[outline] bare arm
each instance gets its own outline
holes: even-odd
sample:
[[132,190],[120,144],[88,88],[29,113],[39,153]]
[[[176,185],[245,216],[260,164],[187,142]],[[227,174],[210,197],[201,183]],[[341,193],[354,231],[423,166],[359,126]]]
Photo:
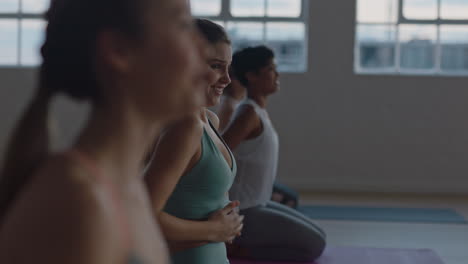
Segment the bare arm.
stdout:
[[161,136],[153,154],[153,159],[145,176],[145,179],[150,195],[154,212],[158,219],[167,201],[174,190],[180,178],[187,170],[195,157],[199,148],[203,131],[202,126],[196,117],[191,117],[176,124],[167,130]]
[[238,114],[234,118],[232,122],[223,134],[223,138],[231,149],[233,150],[243,141],[254,137],[260,135],[262,128],[262,124],[253,107],[248,105],[244,105],[240,107]]
[[[211,215],[209,221],[194,221],[184,220],[163,212],[159,217],[159,221],[166,235],[171,251],[174,252],[190,248],[201,246],[211,242],[231,242],[238,234],[239,236],[243,226],[241,223],[244,217],[233,213],[234,209],[239,206],[239,202],[235,201],[230,203],[224,208]],[[224,226],[232,225],[233,223],[236,225],[229,229]],[[190,240],[187,238],[199,238],[195,240]],[[234,231],[231,230],[235,227]],[[203,240],[201,238],[207,238]]]
[[92,264],[121,262],[124,256],[120,249],[120,236],[116,235],[115,226],[110,224],[104,213],[109,211],[103,207],[96,190],[85,182],[72,182],[59,179],[64,178],[62,173],[51,180],[45,180],[41,178],[51,178],[46,174],[57,174],[57,171],[47,171],[36,176],[37,180],[32,182],[25,190],[10,212],[0,236],[0,263],[16,263],[20,264],[39,263],[66,263],[75,264],[88,263]]
[[146,176],[146,180],[152,200],[154,213],[160,223],[163,232],[170,243],[172,248],[176,245],[181,243],[190,247],[199,246],[211,241],[224,242],[226,238],[222,236],[224,231],[230,228],[230,225],[239,225],[239,217],[235,215],[228,216],[228,214],[222,219],[210,219],[207,221],[194,221],[182,219],[168,214],[162,211],[167,201],[174,190],[181,176],[196,162],[196,155],[199,148],[203,131],[203,124],[196,118],[178,123],[161,136],[159,143],[154,154],[153,161]]

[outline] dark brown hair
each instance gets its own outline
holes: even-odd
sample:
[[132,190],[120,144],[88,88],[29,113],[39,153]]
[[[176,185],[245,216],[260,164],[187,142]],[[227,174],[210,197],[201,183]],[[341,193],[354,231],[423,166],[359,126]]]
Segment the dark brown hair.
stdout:
[[225,42],[223,43],[231,44],[231,42],[224,28],[221,26],[211,21],[210,20],[197,18],[196,20],[195,18],[195,24],[197,28],[206,41],[207,41],[211,44],[216,44],[220,42]]
[[234,53],[231,67],[232,67],[234,73],[237,78],[244,86],[248,88],[248,81],[246,77],[247,72],[251,72],[258,73],[259,70],[267,66],[270,61],[275,56],[273,50],[268,47],[261,45],[263,46],[249,47],[241,50]]

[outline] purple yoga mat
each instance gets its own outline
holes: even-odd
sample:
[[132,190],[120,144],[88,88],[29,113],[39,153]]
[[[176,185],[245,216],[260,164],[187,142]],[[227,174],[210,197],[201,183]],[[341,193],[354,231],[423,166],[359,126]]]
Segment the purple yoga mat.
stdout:
[[[440,257],[432,250],[428,249],[392,249],[370,248],[346,247],[328,247],[325,251],[321,258],[315,262],[303,263],[306,264],[444,264]],[[243,260],[230,260],[231,264],[299,264],[296,262],[263,262]]]

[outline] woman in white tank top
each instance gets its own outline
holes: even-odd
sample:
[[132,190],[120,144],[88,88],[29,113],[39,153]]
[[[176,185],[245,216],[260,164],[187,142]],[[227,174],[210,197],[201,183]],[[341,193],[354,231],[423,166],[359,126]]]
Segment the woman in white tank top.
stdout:
[[[238,168],[238,176],[230,191],[231,198],[237,200],[242,199],[241,209],[245,209],[259,205],[266,205],[270,200],[277,171],[279,148],[279,141],[277,133],[273,126],[266,110],[257,104],[255,100],[251,98],[246,98],[240,105],[234,116],[236,122],[241,115],[249,114],[258,127],[258,133],[254,133],[252,137],[248,137],[237,145],[234,151],[237,161],[240,166]],[[235,126],[231,126],[224,137],[231,139],[228,144],[233,142],[232,137],[228,136],[234,131]],[[255,174],[255,178],[250,176]]]
[[235,241],[235,246],[231,248],[231,255],[244,257],[256,260],[277,261],[313,261],[321,255],[325,247],[325,233],[305,216],[293,209],[270,200],[277,171],[279,151],[279,138],[266,109],[268,97],[279,90],[279,75],[276,69],[273,51],[265,46],[243,49],[234,54],[232,65],[234,73],[240,82],[247,90],[247,97],[237,109],[223,136],[228,145],[234,152],[238,167],[238,172],[234,183],[229,193],[231,199],[239,200],[241,205],[241,214],[245,215],[243,235]]
[[[219,131],[224,132],[227,127],[230,123],[233,117],[236,110],[246,98],[247,92],[245,88],[239,80],[235,76],[231,67],[229,73],[231,80],[231,84],[226,87],[220,101],[219,105],[213,108],[213,109],[217,114],[220,120],[219,125]],[[297,208],[299,198],[297,193],[293,190],[285,185],[275,182],[273,186],[273,192],[271,195],[271,200],[274,201],[279,202],[293,208]],[[256,104],[256,103],[252,100]]]

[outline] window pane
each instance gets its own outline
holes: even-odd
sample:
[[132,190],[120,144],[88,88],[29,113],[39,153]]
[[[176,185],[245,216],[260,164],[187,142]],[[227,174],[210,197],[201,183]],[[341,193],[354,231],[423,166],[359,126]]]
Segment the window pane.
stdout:
[[268,4],[267,13],[268,16],[277,17],[299,17],[301,13],[301,0],[268,0]]
[[224,28],[225,27],[225,23],[222,21],[216,20],[211,21],[223,27]]
[[400,67],[404,69],[426,70],[434,68],[435,62],[435,45],[437,37],[437,33],[436,26],[430,25],[401,25],[400,28],[400,63],[401,61]]
[[444,19],[468,19],[468,0],[441,0],[441,18]]
[[50,0],[22,0],[22,12],[25,13],[43,13],[48,9],[50,2]]
[[192,0],[191,3],[192,12],[194,16],[216,16],[220,14],[221,10],[221,0]]
[[440,38],[442,55],[441,62],[441,66],[442,70],[456,71],[463,70],[468,70],[468,26],[441,26]]
[[360,22],[376,22],[385,23],[396,22],[397,20],[398,9],[397,8],[398,4],[398,0],[358,0],[357,13],[357,20]]
[[233,16],[248,17],[265,16],[265,0],[231,0],[231,12]]
[[394,26],[378,25],[359,25],[357,28],[357,34],[358,56],[360,68],[367,69],[389,69],[394,68],[395,64],[396,31]]
[[281,23],[273,22],[267,24],[267,34],[266,38],[268,45],[275,51],[275,55],[279,71],[304,71],[306,67],[306,61],[307,59],[305,45],[305,25],[302,23]]
[[18,62],[17,58],[18,40],[18,21],[13,19],[1,19],[0,22],[0,65],[16,65]]
[[19,3],[18,0],[0,0],[0,13],[14,13],[18,12],[19,7]]
[[267,41],[276,40],[283,40],[281,41],[290,40],[295,40],[295,41],[299,40],[304,41],[305,27],[303,23],[298,23],[278,22],[272,22],[267,24]]
[[36,66],[41,63],[40,48],[43,43],[45,34],[45,28],[46,24],[44,21],[35,19],[28,19],[21,22],[22,31],[21,29],[21,53],[20,64],[24,66]]
[[233,52],[247,47],[252,46],[260,45],[264,43],[264,23],[246,22],[228,22],[227,29],[229,35],[232,41],[233,47]]
[[403,12],[404,16],[408,19],[422,19],[420,20],[426,19],[430,20],[433,19],[437,19],[438,12],[437,9],[437,0],[403,0]]

